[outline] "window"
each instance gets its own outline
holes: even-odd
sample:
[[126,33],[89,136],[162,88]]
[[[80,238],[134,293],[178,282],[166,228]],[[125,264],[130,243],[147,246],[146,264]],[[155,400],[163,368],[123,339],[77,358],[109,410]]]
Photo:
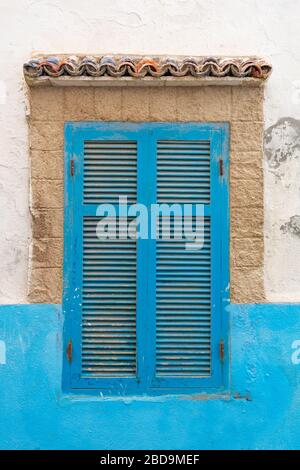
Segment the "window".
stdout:
[[[166,123],[151,123],[135,124],[125,123],[67,123],[65,129],[65,224],[64,283],[65,345],[67,354],[64,363],[64,386],[69,390],[93,390],[108,394],[121,395],[176,393],[191,393],[219,389],[224,383],[224,340],[226,345],[226,324],[224,309],[228,296],[228,130],[226,124]],[[202,205],[202,229],[198,247],[191,242],[188,250],[186,238],[176,238],[176,230],[183,231],[184,225],[180,216],[189,206],[190,231],[194,232],[197,211],[195,204]],[[144,209],[144,236],[103,236],[104,221],[118,235],[121,228],[127,227],[132,235],[142,228],[141,218],[136,219],[133,209],[139,207]],[[168,207],[173,206],[169,220],[171,236],[165,239],[161,236],[164,229],[165,215],[160,213],[161,203]],[[158,212],[158,237],[153,236],[153,208]],[[120,202],[120,196],[127,197],[128,212]]]

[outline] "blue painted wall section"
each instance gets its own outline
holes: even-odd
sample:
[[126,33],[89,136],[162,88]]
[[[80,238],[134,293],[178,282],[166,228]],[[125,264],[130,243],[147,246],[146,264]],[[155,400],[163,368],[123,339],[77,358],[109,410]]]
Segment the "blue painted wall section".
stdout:
[[300,448],[300,363],[300,354],[292,346],[295,341],[300,339],[300,305],[231,305],[228,309],[231,326],[231,395],[222,397],[212,396],[177,397],[127,398],[110,399],[61,395],[62,361],[62,328],[63,320],[60,306],[50,305],[0,306],[0,338],[1,346],[0,369],[0,398],[1,408],[0,431],[0,448],[5,449],[123,449],[256,449],[275,448],[279,449]]

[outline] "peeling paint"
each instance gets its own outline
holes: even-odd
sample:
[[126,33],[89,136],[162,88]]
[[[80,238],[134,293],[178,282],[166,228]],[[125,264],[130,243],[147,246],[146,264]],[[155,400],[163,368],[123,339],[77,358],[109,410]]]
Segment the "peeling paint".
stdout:
[[300,215],[295,215],[291,217],[290,217],[289,221],[284,224],[280,227],[280,229],[284,234],[289,233],[293,235],[295,235],[300,238]]
[[242,395],[238,392],[234,392],[233,397],[235,400],[239,400],[252,401],[252,399],[249,393],[244,395]]
[[274,302],[283,301],[297,301],[300,297],[299,285],[300,267],[300,246],[299,242],[300,232],[300,120],[290,117],[283,117],[265,131],[265,224],[265,290],[267,299]]
[[289,117],[283,117],[277,121],[277,123],[266,129],[264,137],[264,144],[265,154],[269,168],[277,170],[283,163],[300,158],[300,120]]

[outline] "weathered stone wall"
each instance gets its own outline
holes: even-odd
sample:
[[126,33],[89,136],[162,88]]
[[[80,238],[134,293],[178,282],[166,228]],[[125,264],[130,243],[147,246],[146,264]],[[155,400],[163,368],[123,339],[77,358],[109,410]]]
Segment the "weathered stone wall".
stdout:
[[225,121],[230,122],[230,196],[231,226],[230,259],[231,301],[241,303],[264,302],[263,271],[263,164],[262,145],[263,123],[263,89],[258,87],[200,87],[90,88],[64,88],[38,87],[29,89],[30,99],[30,114],[29,119],[30,137],[31,186],[32,240],[32,252],[28,298],[29,302],[52,303],[60,303],[62,292],[63,201],[63,168],[64,122],[89,120],[96,121],[106,120],[111,121]]

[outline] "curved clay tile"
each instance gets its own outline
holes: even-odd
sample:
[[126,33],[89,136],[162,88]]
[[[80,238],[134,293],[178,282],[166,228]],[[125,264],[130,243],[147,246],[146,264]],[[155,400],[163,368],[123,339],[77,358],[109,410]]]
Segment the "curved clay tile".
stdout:
[[97,57],[87,56],[83,57],[72,56],[68,57],[45,57],[35,58],[30,60],[24,64],[24,74],[26,77],[35,78],[43,76],[58,77],[65,76],[77,77],[81,75],[95,77],[107,76],[116,78],[125,76],[139,78],[143,78],[147,76],[158,78],[164,76],[183,77],[187,76],[198,77],[237,77],[239,78],[250,77],[265,79],[270,75],[272,68],[270,64],[262,58],[250,57],[235,57],[231,58],[217,57],[205,57],[195,58],[191,57],[181,58],[163,58],[126,56],[122,57],[105,56]]

